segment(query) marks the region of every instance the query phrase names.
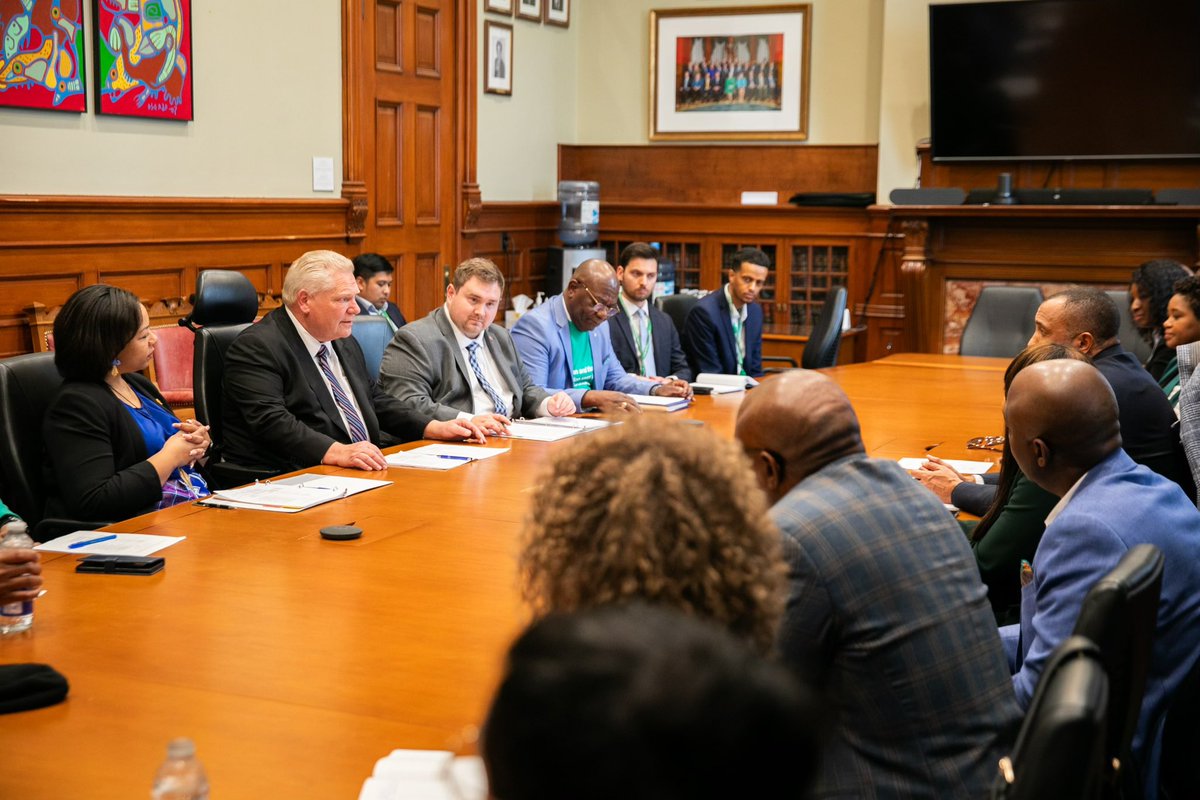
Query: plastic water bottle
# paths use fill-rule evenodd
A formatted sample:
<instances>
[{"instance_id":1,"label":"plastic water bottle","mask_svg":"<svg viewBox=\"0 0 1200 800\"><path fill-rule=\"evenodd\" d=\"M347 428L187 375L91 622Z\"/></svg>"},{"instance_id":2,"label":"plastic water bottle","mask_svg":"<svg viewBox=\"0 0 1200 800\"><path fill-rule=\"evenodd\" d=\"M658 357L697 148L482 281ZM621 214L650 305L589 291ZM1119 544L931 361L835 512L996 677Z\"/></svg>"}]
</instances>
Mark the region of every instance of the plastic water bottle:
<instances>
[{"instance_id":1,"label":"plastic water bottle","mask_svg":"<svg viewBox=\"0 0 1200 800\"><path fill-rule=\"evenodd\" d=\"M194 744L189 738L176 738L168 744L167 757L157 771L151 796L155 800L208 800L209 788L204 768L196 757Z\"/></svg>"},{"instance_id":2,"label":"plastic water bottle","mask_svg":"<svg viewBox=\"0 0 1200 800\"><path fill-rule=\"evenodd\" d=\"M33 621L33 600L24 600L0 606L0 635L22 632L31 628ZM6 532L0 540L0 548L23 549L32 549L35 543L28 534L27 524L21 520L8 523Z\"/></svg>"}]
</instances>

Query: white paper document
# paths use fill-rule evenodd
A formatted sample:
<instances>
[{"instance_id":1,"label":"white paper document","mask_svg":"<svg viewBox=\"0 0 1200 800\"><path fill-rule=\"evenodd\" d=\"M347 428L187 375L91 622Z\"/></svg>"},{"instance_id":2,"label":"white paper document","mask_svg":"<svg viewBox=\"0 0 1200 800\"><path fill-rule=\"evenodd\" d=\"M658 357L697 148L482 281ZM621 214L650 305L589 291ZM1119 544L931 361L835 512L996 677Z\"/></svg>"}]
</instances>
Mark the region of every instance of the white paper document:
<instances>
[{"instance_id":1,"label":"white paper document","mask_svg":"<svg viewBox=\"0 0 1200 800\"><path fill-rule=\"evenodd\" d=\"M988 472L994 466L992 462L986 461L943 459L945 463L957 470L960 474L967 475L982 474ZM901 467L907 470L913 470L920 469L927 459L923 457L910 457L897 460Z\"/></svg>"},{"instance_id":2,"label":"white paper document","mask_svg":"<svg viewBox=\"0 0 1200 800\"><path fill-rule=\"evenodd\" d=\"M693 388L708 388L711 394L721 394L742 391L748 388L758 385L758 381L750 376L707 373L700 373L691 384Z\"/></svg>"},{"instance_id":3,"label":"white paper document","mask_svg":"<svg viewBox=\"0 0 1200 800\"><path fill-rule=\"evenodd\" d=\"M358 800L483 800L488 796L486 774L482 761L478 756L456 756L448 751L395 750L387 756L377 760L373 774L364 782Z\"/></svg>"},{"instance_id":4,"label":"white paper document","mask_svg":"<svg viewBox=\"0 0 1200 800\"><path fill-rule=\"evenodd\" d=\"M644 407L659 408L669 411L674 411L686 408L690 402L687 398L679 397L654 396L644 395L631 395L639 405Z\"/></svg>"},{"instance_id":5,"label":"white paper document","mask_svg":"<svg viewBox=\"0 0 1200 800\"><path fill-rule=\"evenodd\" d=\"M496 448L481 446L438 444L427 445L410 450L391 454L384 457L389 466L438 470L447 470L474 461L487 459L508 452L508 448Z\"/></svg>"},{"instance_id":6,"label":"white paper document","mask_svg":"<svg viewBox=\"0 0 1200 800\"><path fill-rule=\"evenodd\" d=\"M148 556L158 551L184 540L183 536L175 537L144 534L115 534L92 530L74 532L35 546L36 550L42 551L84 555L113 555ZM99 540L93 544L79 544Z\"/></svg>"},{"instance_id":7,"label":"white paper document","mask_svg":"<svg viewBox=\"0 0 1200 800\"><path fill-rule=\"evenodd\" d=\"M507 437L512 438L548 442L556 441L574 436L582 432L581 428L543 424L527 421L512 421L508 427Z\"/></svg>"},{"instance_id":8,"label":"white paper document","mask_svg":"<svg viewBox=\"0 0 1200 800\"><path fill-rule=\"evenodd\" d=\"M301 475L274 481L264 481L240 488L217 491L199 504L220 508L270 511L280 513L293 513L364 491L389 485L391 481L323 475L307 473Z\"/></svg>"}]
</instances>

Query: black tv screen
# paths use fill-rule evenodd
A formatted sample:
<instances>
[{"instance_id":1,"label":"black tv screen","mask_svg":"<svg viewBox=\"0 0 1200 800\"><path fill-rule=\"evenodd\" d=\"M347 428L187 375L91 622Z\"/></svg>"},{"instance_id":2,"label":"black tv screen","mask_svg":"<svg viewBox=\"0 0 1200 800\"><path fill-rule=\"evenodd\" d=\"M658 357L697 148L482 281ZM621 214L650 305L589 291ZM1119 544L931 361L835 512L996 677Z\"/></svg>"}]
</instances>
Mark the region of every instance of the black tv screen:
<instances>
[{"instance_id":1,"label":"black tv screen","mask_svg":"<svg viewBox=\"0 0 1200 800\"><path fill-rule=\"evenodd\" d=\"M1017 2L930 5L931 144L933 160L1063 159L1200 157L1200 0L1024 0Z\"/></svg>"}]
</instances>

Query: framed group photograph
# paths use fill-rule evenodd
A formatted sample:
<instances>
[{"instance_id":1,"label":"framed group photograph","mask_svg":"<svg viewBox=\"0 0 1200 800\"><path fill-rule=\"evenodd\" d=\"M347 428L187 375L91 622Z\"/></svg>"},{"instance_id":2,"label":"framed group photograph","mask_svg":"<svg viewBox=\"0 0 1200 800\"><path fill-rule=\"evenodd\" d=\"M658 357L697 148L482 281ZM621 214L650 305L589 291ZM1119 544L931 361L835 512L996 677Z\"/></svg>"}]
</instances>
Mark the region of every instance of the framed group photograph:
<instances>
[{"instance_id":1,"label":"framed group photograph","mask_svg":"<svg viewBox=\"0 0 1200 800\"><path fill-rule=\"evenodd\" d=\"M544 11L543 22L550 25L554 25L569 28L570 0L543 0L544 6Z\"/></svg>"},{"instance_id":2,"label":"framed group photograph","mask_svg":"<svg viewBox=\"0 0 1200 800\"><path fill-rule=\"evenodd\" d=\"M491 94L512 95L513 43L513 25L485 19L484 44L484 57L482 61L485 68L484 91Z\"/></svg>"},{"instance_id":3,"label":"framed group photograph","mask_svg":"<svg viewBox=\"0 0 1200 800\"><path fill-rule=\"evenodd\" d=\"M514 0L517 4L516 11L516 17L540 22L542 18L542 6L543 0Z\"/></svg>"},{"instance_id":4,"label":"framed group photograph","mask_svg":"<svg viewBox=\"0 0 1200 800\"><path fill-rule=\"evenodd\" d=\"M511 16L513 12L513 5L516 0L485 0L484 5L484 11L489 12L496 13L507 16Z\"/></svg>"},{"instance_id":5,"label":"framed group photograph","mask_svg":"<svg viewBox=\"0 0 1200 800\"><path fill-rule=\"evenodd\" d=\"M811 9L810 4L731 8L662 10L650 11L650 140L798 140L807 139L809 84Z\"/></svg>"}]
</instances>

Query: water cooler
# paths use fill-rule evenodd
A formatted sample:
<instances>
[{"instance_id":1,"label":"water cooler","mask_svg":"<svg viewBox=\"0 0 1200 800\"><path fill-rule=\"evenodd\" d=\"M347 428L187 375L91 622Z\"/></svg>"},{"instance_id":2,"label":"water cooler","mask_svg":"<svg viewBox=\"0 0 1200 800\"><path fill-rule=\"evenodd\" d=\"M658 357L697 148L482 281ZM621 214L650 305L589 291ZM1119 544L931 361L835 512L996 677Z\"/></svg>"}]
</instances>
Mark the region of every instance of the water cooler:
<instances>
[{"instance_id":1,"label":"water cooler","mask_svg":"<svg viewBox=\"0 0 1200 800\"><path fill-rule=\"evenodd\" d=\"M606 250L594 247L598 237L599 211L599 183L592 181L559 181L558 196L561 208L561 217L559 227L559 238L564 246L548 248L546 266L545 291L547 297L560 294L564 291L576 267L590 259L607 259Z\"/></svg>"}]
</instances>

